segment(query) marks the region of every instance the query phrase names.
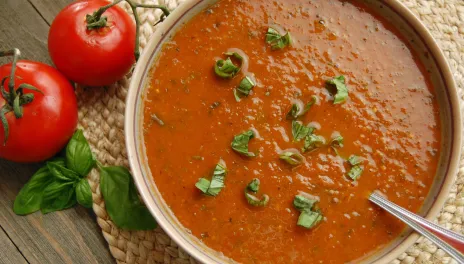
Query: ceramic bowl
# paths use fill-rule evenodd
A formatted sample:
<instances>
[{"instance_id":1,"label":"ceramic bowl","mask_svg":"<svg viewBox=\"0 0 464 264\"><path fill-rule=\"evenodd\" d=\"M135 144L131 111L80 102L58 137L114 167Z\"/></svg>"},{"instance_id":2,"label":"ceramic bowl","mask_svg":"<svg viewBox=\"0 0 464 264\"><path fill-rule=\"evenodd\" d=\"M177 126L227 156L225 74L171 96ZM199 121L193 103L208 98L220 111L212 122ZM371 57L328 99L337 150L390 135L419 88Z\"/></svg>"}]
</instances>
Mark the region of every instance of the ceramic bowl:
<instances>
[{"instance_id":1,"label":"ceramic bowl","mask_svg":"<svg viewBox=\"0 0 464 264\"><path fill-rule=\"evenodd\" d=\"M222 254L207 247L189 233L179 222L165 203L156 186L147 163L144 144L143 125L143 118L144 98L152 67L157 58L163 43L167 41L187 22L195 15L216 2L218 0L188 0L178 7L158 28L146 47L135 68L127 98L125 118L125 135L129 159L135 182L144 201L153 215L164 230L176 243L197 260L204 263L232 263L233 260L226 258ZM442 150L440 163L433 186L421 210L420 214L429 219L434 219L440 211L446 200L456 175L460 155L461 137L461 122L458 97L452 74L442 52L436 42L423 24L404 6L396 0L361 0L392 23L402 34L419 56L422 62L431 74L439 104L442 129ZM361 260L357 260L356 263L388 263L402 253L416 241L419 236L410 230L406 230L403 234L394 241ZM148 135L154 137L158 135Z\"/></svg>"}]
</instances>

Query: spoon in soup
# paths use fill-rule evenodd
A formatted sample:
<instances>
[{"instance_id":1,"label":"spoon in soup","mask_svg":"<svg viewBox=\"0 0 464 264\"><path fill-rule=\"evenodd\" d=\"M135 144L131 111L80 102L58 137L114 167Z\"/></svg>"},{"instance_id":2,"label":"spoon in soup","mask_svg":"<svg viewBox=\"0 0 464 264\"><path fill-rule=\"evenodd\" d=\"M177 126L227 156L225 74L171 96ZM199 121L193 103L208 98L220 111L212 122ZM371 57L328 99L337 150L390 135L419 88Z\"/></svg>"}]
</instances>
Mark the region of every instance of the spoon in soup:
<instances>
[{"instance_id":1,"label":"spoon in soup","mask_svg":"<svg viewBox=\"0 0 464 264\"><path fill-rule=\"evenodd\" d=\"M419 233L430 240L460 263L464 263L464 240L464 236L455 232L448 230L429 221L415 214L410 212L390 201L383 195L376 191L370 195L369 200L393 215L405 223Z\"/></svg>"}]
</instances>

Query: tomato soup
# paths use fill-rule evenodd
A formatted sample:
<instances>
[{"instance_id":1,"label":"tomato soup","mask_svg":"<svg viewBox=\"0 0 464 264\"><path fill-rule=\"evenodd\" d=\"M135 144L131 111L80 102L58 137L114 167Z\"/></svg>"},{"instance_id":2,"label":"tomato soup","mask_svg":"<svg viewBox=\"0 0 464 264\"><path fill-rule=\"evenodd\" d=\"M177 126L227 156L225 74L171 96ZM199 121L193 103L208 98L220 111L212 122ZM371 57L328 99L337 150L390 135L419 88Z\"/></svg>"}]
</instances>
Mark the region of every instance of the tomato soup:
<instances>
[{"instance_id":1,"label":"tomato soup","mask_svg":"<svg viewBox=\"0 0 464 264\"><path fill-rule=\"evenodd\" d=\"M152 71L150 84L144 105L144 139L150 169L160 193L181 224L206 245L240 263L344 263L362 258L395 240L406 227L367 200L368 195L377 189L392 201L414 212L419 210L433 182L439 159L441 137L438 104L428 74L414 53L394 28L371 10L356 1L258 0L221 0L186 23L163 47ZM293 205L297 194L314 201L316 205L306 210ZM245 188L255 177L260 183L257 194ZM311 129L301 139L296 139L295 126ZM249 202L244 193L253 194L260 204ZM220 177L219 186L213 175ZM263 197L264 193L269 199L266 203ZM305 149L306 142L313 145Z\"/></svg>"}]
</instances>

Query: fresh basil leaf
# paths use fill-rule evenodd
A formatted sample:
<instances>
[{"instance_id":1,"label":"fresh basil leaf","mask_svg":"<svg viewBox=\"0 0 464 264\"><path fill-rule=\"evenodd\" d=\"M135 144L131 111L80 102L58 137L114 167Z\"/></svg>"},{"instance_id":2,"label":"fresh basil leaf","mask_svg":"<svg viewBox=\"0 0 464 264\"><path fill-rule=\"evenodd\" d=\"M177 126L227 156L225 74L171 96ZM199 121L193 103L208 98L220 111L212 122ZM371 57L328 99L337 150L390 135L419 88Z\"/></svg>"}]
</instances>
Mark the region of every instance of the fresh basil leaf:
<instances>
[{"instance_id":1,"label":"fresh basil leaf","mask_svg":"<svg viewBox=\"0 0 464 264\"><path fill-rule=\"evenodd\" d=\"M272 50L277 50L282 49L292 44L292 40L289 32L282 36L277 30L271 27L269 27L267 32L266 35L266 43L270 45Z\"/></svg>"},{"instance_id":2,"label":"fresh basil leaf","mask_svg":"<svg viewBox=\"0 0 464 264\"><path fill-rule=\"evenodd\" d=\"M231 144L232 149L237 152L245 156L249 157L253 157L256 155L252 152L248 152L248 144L250 140L254 137L254 134L252 130L250 130L235 136Z\"/></svg>"},{"instance_id":3,"label":"fresh basil leaf","mask_svg":"<svg viewBox=\"0 0 464 264\"><path fill-rule=\"evenodd\" d=\"M280 159L285 161L289 164L293 166L299 165L304 162L304 157L299 153L288 151L284 151L286 152L282 152L279 156Z\"/></svg>"},{"instance_id":4,"label":"fresh basil leaf","mask_svg":"<svg viewBox=\"0 0 464 264\"><path fill-rule=\"evenodd\" d=\"M247 188L247 190L255 193L259 191L260 181L259 179L255 178L247 185L246 190Z\"/></svg>"},{"instance_id":5,"label":"fresh basil leaf","mask_svg":"<svg viewBox=\"0 0 464 264\"><path fill-rule=\"evenodd\" d=\"M80 180L80 176L75 172L65 167L53 162L47 162L47 166L52 175L54 176L56 180L70 182L78 181Z\"/></svg>"},{"instance_id":6,"label":"fresh basil leaf","mask_svg":"<svg viewBox=\"0 0 464 264\"><path fill-rule=\"evenodd\" d=\"M334 104L339 104L345 102L348 97L348 90L346 85L345 84L345 76L341 75L326 81L326 87L332 94L336 94L334 96Z\"/></svg>"},{"instance_id":7,"label":"fresh basil leaf","mask_svg":"<svg viewBox=\"0 0 464 264\"><path fill-rule=\"evenodd\" d=\"M332 147L336 147L338 148L343 147L344 138L340 135L337 136L333 138L332 137L331 143L330 143Z\"/></svg>"},{"instance_id":8,"label":"fresh basil leaf","mask_svg":"<svg viewBox=\"0 0 464 264\"><path fill-rule=\"evenodd\" d=\"M298 219L297 225L309 229L315 227L323 218L322 214L318 213L320 212L308 211L302 211Z\"/></svg>"},{"instance_id":9,"label":"fresh basil leaf","mask_svg":"<svg viewBox=\"0 0 464 264\"><path fill-rule=\"evenodd\" d=\"M195 185L197 188L205 194L207 194L208 189L211 183L210 181L204 178L200 178L196 184Z\"/></svg>"},{"instance_id":10,"label":"fresh basil leaf","mask_svg":"<svg viewBox=\"0 0 464 264\"><path fill-rule=\"evenodd\" d=\"M52 212L66 209L71 207L76 204L75 188L76 182L67 182L59 181L55 180L47 186L44 190L43 195L43 199L40 208L42 213L45 214Z\"/></svg>"},{"instance_id":11,"label":"fresh basil leaf","mask_svg":"<svg viewBox=\"0 0 464 264\"><path fill-rule=\"evenodd\" d=\"M325 138L321 136L313 134L310 134L305 137L305 138L304 146L302 150L304 151L302 152L311 151L324 145L325 143Z\"/></svg>"},{"instance_id":12,"label":"fresh basil leaf","mask_svg":"<svg viewBox=\"0 0 464 264\"><path fill-rule=\"evenodd\" d=\"M348 161L351 166L355 166L361 164L363 161L364 160L360 157L355 155L351 155L348 159Z\"/></svg>"},{"instance_id":13,"label":"fresh basil leaf","mask_svg":"<svg viewBox=\"0 0 464 264\"><path fill-rule=\"evenodd\" d=\"M253 89L256 84L255 83L249 76L245 76L241 81L239 85L235 90L234 88L234 96L237 102L241 100L242 97L245 97L249 95L251 90Z\"/></svg>"},{"instance_id":14,"label":"fresh basil leaf","mask_svg":"<svg viewBox=\"0 0 464 264\"><path fill-rule=\"evenodd\" d=\"M259 179L255 178L246 186L245 191L245 196L247 200L248 203L253 206L266 206L270 199L268 195L264 194L261 200L254 195L250 194L246 191L252 191L250 192L256 193L258 192L260 183Z\"/></svg>"},{"instance_id":15,"label":"fresh basil leaf","mask_svg":"<svg viewBox=\"0 0 464 264\"><path fill-rule=\"evenodd\" d=\"M308 211L312 209L313 207L317 202L317 200L311 199L308 198L301 195L296 195L293 202L294 207L298 210L301 211L307 210Z\"/></svg>"},{"instance_id":16,"label":"fresh basil leaf","mask_svg":"<svg viewBox=\"0 0 464 264\"><path fill-rule=\"evenodd\" d=\"M81 205L87 208L91 208L92 206L92 193L90 185L87 180L86 178L80 180L77 184L76 189L76 194L77 202Z\"/></svg>"},{"instance_id":17,"label":"fresh basil leaf","mask_svg":"<svg viewBox=\"0 0 464 264\"><path fill-rule=\"evenodd\" d=\"M302 122L293 120L292 123L292 129L293 141L296 142L301 140L302 139L303 139L310 134L312 134L315 129L313 127L309 127L302 124Z\"/></svg>"},{"instance_id":18,"label":"fresh basil leaf","mask_svg":"<svg viewBox=\"0 0 464 264\"><path fill-rule=\"evenodd\" d=\"M232 78L240 71L241 67L241 64L240 66L236 66L229 57L233 56L234 57L242 63L243 61L243 57L238 54L239 53L233 52L231 53L224 53L224 55L228 56L226 60L217 60L214 67L214 70L217 76L228 79Z\"/></svg>"},{"instance_id":19,"label":"fresh basil leaf","mask_svg":"<svg viewBox=\"0 0 464 264\"><path fill-rule=\"evenodd\" d=\"M120 228L130 230L150 230L156 228L157 224L147 208L140 200L135 186L130 173L126 168L113 166L114 167L100 167L100 189L105 201L106 210L114 224Z\"/></svg>"},{"instance_id":20,"label":"fresh basil leaf","mask_svg":"<svg viewBox=\"0 0 464 264\"><path fill-rule=\"evenodd\" d=\"M84 135L82 130L78 129L74 134L67 146L66 151L66 164L69 169L75 172L82 177L87 176L91 169L95 166L96 162L89 145Z\"/></svg>"},{"instance_id":21,"label":"fresh basil leaf","mask_svg":"<svg viewBox=\"0 0 464 264\"><path fill-rule=\"evenodd\" d=\"M352 167L348 173L347 172L348 177L352 179L354 181L358 180L361 175L363 171L363 168L357 165L353 167Z\"/></svg>"},{"instance_id":22,"label":"fresh basil leaf","mask_svg":"<svg viewBox=\"0 0 464 264\"><path fill-rule=\"evenodd\" d=\"M201 177L195 186L205 194L211 196L217 196L221 190L225 187L224 181L227 174L227 169L225 164L221 159L218 164L216 166L213 172L212 180L210 181Z\"/></svg>"},{"instance_id":23,"label":"fresh basil leaf","mask_svg":"<svg viewBox=\"0 0 464 264\"><path fill-rule=\"evenodd\" d=\"M288 113L287 112L286 119L289 120L295 120L302 116L306 114L310 109L317 101L318 100L316 96L312 96L311 99L311 101L306 104L304 108L305 109L300 109L300 106L297 104L292 104L292 106Z\"/></svg>"}]
</instances>

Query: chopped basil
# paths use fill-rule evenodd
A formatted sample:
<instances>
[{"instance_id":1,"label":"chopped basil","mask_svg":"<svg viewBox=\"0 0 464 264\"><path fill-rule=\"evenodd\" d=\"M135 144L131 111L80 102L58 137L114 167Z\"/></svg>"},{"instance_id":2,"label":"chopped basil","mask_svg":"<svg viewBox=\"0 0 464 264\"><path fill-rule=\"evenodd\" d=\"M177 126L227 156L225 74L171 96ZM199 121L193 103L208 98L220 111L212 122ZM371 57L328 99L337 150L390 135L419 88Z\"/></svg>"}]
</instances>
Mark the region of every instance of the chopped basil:
<instances>
[{"instance_id":1,"label":"chopped basil","mask_svg":"<svg viewBox=\"0 0 464 264\"><path fill-rule=\"evenodd\" d=\"M234 95L237 102L240 101L241 98L244 97L248 96L250 93L250 92L256 84L255 83L249 76L245 76L241 81L238 87L234 89Z\"/></svg>"},{"instance_id":2,"label":"chopped basil","mask_svg":"<svg viewBox=\"0 0 464 264\"><path fill-rule=\"evenodd\" d=\"M250 140L254 137L254 131L250 130L235 136L231 144L232 149L237 152L245 156L250 157L254 157L256 153L250 152L248 150L248 144Z\"/></svg>"},{"instance_id":3,"label":"chopped basil","mask_svg":"<svg viewBox=\"0 0 464 264\"><path fill-rule=\"evenodd\" d=\"M243 57L234 51L233 53L223 53L227 56L228 56L226 60L221 59L217 61L216 62L214 68L215 73L220 77L225 78L232 78L240 71L241 67L242 66L236 66L232 61L230 58L232 56L239 60L241 64L243 60Z\"/></svg>"},{"instance_id":4,"label":"chopped basil","mask_svg":"<svg viewBox=\"0 0 464 264\"><path fill-rule=\"evenodd\" d=\"M281 159L285 161L289 164L293 166L299 165L299 164L303 163L304 159L304 157L299 153L288 151L284 152L282 152L279 157Z\"/></svg>"},{"instance_id":5,"label":"chopped basil","mask_svg":"<svg viewBox=\"0 0 464 264\"><path fill-rule=\"evenodd\" d=\"M300 226L304 227L308 229L312 228L318 224L323 218L322 214L318 212L310 211L302 211L298 219L297 225Z\"/></svg>"},{"instance_id":6,"label":"chopped basil","mask_svg":"<svg viewBox=\"0 0 464 264\"><path fill-rule=\"evenodd\" d=\"M255 178L249 183L245 189L245 196L249 204L255 206L265 206L269 201L269 196L265 194L263 195L262 199L259 199L254 195L247 192L248 191L255 193L259 192L259 187L260 183L259 179Z\"/></svg>"},{"instance_id":7,"label":"chopped basil","mask_svg":"<svg viewBox=\"0 0 464 264\"><path fill-rule=\"evenodd\" d=\"M314 129L313 127L304 126L302 123L303 122L293 120L292 123L292 129L293 141L297 142L309 135L313 133Z\"/></svg>"},{"instance_id":8,"label":"chopped basil","mask_svg":"<svg viewBox=\"0 0 464 264\"><path fill-rule=\"evenodd\" d=\"M348 177L355 181L360 177L363 171L363 168L357 165L355 166L353 166L348 173Z\"/></svg>"},{"instance_id":9,"label":"chopped basil","mask_svg":"<svg viewBox=\"0 0 464 264\"><path fill-rule=\"evenodd\" d=\"M304 152L313 150L320 147L326 143L325 138L321 136L313 134L310 134L305 137L304 146L302 150Z\"/></svg>"},{"instance_id":10,"label":"chopped basil","mask_svg":"<svg viewBox=\"0 0 464 264\"><path fill-rule=\"evenodd\" d=\"M326 87L331 93L335 94L334 97L334 104L339 104L345 102L348 96L348 90L345 84L345 76L341 75L326 81Z\"/></svg>"},{"instance_id":11,"label":"chopped basil","mask_svg":"<svg viewBox=\"0 0 464 264\"><path fill-rule=\"evenodd\" d=\"M305 109L300 109L300 106L297 104L292 104L292 106L289 112L287 113L286 118L288 120L296 120L297 118L302 116L308 112L312 106L313 105L317 102L317 98L316 96L312 96L311 99L311 101L306 104L304 108Z\"/></svg>"},{"instance_id":12,"label":"chopped basil","mask_svg":"<svg viewBox=\"0 0 464 264\"><path fill-rule=\"evenodd\" d=\"M348 159L348 161L351 166L355 166L361 164L363 160L361 157L355 155L351 155Z\"/></svg>"},{"instance_id":13,"label":"chopped basil","mask_svg":"<svg viewBox=\"0 0 464 264\"><path fill-rule=\"evenodd\" d=\"M266 42L270 45L272 50L279 50L291 45L292 43L291 37L289 32L282 36L277 30L271 27L269 27L267 32L266 35Z\"/></svg>"},{"instance_id":14,"label":"chopped basil","mask_svg":"<svg viewBox=\"0 0 464 264\"><path fill-rule=\"evenodd\" d=\"M227 169L225 165L221 160L216 166L213 173L212 180L210 181L204 178L200 178L196 184L195 185L197 188L205 194L211 196L217 196L224 186L225 188L224 181L227 174Z\"/></svg>"},{"instance_id":15,"label":"chopped basil","mask_svg":"<svg viewBox=\"0 0 464 264\"><path fill-rule=\"evenodd\" d=\"M331 146L334 147L339 147L337 148L343 147L344 138L340 135L337 136L333 138L332 138L331 142Z\"/></svg>"},{"instance_id":16,"label":"chopped basil","mask_svg":"<svg viewBox=\"0 0 464 264\"><path fill-rule=\"evenodd\" d=\"M317 210L314 210L315 204L319 201L312 199L310 199L301 195L296 195L294 199L293 204L296 209L301 212L299 217L298 220L297 225L309 229L315 226L321 221L323 217L321 213Z\"/></svg>"}]
</instances>

